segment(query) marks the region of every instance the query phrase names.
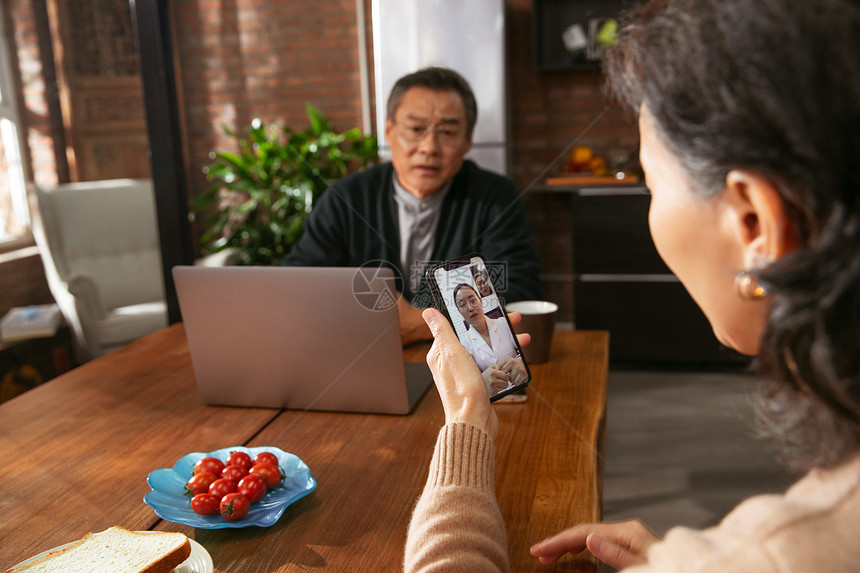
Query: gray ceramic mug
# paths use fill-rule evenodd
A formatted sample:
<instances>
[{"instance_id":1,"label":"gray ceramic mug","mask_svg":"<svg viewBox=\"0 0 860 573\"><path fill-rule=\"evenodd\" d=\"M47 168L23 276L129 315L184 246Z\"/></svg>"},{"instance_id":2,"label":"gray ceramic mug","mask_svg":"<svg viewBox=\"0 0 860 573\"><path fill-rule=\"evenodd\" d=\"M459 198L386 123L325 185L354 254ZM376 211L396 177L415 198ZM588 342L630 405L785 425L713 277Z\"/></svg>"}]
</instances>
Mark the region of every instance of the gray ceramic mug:
<instances>
[{"instance_id":1,"label":"gray ceramic mug","mask_svg":"<svg viewBox=\"0 0 860 573\"><path fill-rule=\"evenodd\" d=\"M505 305L506 312L519 312L522 316L522 322L515 327L515 332L520 333L528 332L531 336L531 343L522 349L527 363L541 363L549 360L558 310L558 306L553 302L529 300L510 303Z\"/></svg>"}]
</instances>

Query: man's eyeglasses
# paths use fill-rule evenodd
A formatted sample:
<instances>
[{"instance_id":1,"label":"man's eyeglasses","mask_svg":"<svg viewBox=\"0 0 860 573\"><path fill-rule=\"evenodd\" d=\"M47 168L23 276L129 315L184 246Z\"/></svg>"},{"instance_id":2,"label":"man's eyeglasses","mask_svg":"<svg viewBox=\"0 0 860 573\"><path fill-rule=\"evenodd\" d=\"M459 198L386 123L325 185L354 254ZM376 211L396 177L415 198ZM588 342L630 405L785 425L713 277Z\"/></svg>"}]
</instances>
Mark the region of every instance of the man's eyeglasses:
<instances>
[{"instance_id":1,"label":"man's eyeglasses","mask_svg":"<svg viewBox=\"0 0 860 573\"><path fill-rule=\"evenodd\" d=\"M459 300L455 302L459 310L464 310L468 307L478 307L481 303L479 299L473 295L464 300Z\"/></svg>"},{"instance_id":2,"label":"man's eyeglasses","mask_svg":"<svg viewBox=\"0 0 860 573\"><path fill-rule=\"evenodd\" d=\"M429 126L421 124L403 123L395 123L400 135L406 142L413 143L418 143L424 140L427 135L432 132L440 145L452 147L461 144L464 138L464 130L460 127L452 125L440 124L442 125Z\"/></svg>"}]
</instances>

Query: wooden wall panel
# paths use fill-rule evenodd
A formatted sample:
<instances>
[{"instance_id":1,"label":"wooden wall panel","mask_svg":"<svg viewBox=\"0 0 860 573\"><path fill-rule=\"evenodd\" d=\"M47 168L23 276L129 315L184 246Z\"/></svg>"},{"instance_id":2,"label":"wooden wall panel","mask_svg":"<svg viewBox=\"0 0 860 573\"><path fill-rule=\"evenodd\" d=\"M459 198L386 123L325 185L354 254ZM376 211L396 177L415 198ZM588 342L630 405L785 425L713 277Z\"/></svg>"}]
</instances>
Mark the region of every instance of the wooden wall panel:
<instances>
[{"instance_id":1,"label":"wooden wall panel","mask_svg":"<svg viewBox=\"0 0 860 573\"><path fill-rule=\"evenodd\" d=\"M127 177L149 178L150 174L147 132L137 54L132 31L130 7L127 0L48 0L48 9L57 75L57 83L67 144L66 151L72 182Z\"/></svg>"}]
</instances>

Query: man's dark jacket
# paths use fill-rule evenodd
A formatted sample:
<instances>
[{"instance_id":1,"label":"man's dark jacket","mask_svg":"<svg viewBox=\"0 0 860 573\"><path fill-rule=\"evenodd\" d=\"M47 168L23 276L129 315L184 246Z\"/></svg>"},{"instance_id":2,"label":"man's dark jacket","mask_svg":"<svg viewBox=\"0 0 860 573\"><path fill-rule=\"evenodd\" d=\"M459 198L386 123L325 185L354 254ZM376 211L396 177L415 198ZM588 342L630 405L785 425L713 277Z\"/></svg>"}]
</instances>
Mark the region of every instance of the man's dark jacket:
<instances>
[{"instance_id":1,"label":"man's dark jacket","mask_svg":"<svg viewBox=\"0 0 860 573\"><path fill-rule=\"evenodd\" d=\"M444 200L435 239L431 262L439 262L478 252L486 261L503 302L542 298L539 260L523 204L513 183L503 176L483 170L467 159L454 179ZM410 270L401 268L398 214L393 185L394 170L390 162L340 180L324 193L308 217L301 237L284 260L284 265L299 266L359 267L380 261L396 271L398 291L403 292L403 277L409 277ZM424 276L411 304L420 307L434 306Z\"/></svg>"}]
</instances>

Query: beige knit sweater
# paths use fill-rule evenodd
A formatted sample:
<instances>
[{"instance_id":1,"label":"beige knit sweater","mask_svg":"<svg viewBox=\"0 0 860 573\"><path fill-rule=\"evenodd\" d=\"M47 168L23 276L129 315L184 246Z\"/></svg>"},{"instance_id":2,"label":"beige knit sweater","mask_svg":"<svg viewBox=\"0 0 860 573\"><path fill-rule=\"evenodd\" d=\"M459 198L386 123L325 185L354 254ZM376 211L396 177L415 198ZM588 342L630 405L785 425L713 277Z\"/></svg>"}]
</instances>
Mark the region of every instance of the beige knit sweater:
<instances>
[{"instance_id":1,"label":"beige knit sweater","mask_svg":"<svg viewBox=\"0 0 860 573\"><path fill-rule=\"evenodd\" d=\"M860 459L859 455L831 470L814 470L796 484L784 495L764 495L751 498L742 503L717 526L701 531L680 527L670 530L665 540L651 547L648 565L627 569L624 573L757 573L860 572ZM427 483L415 509L409 528L405 553L405 571L438 572L442 571L495 572L508 570L505 530L494 494L494 450L489 435L477 428L461 422L444 426L437 440Z\"/></svg>"},{"instance_id":2,"label":"beige knit sweater","mask_svg":"<svg viewBox=\"0 0 860 573\"><path fill-rule=\"evenodd\" d=\"M413 514L408 534L405 555L405 571L432 571L495 572L508 570L505 528L495 497L494 486L494 447L489 435L476 427L463 423L454 423L443 427L437 439L427 482Z\"/></svg>"}]
</instances>

